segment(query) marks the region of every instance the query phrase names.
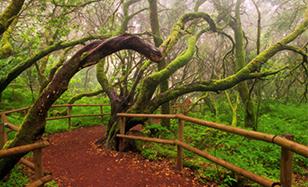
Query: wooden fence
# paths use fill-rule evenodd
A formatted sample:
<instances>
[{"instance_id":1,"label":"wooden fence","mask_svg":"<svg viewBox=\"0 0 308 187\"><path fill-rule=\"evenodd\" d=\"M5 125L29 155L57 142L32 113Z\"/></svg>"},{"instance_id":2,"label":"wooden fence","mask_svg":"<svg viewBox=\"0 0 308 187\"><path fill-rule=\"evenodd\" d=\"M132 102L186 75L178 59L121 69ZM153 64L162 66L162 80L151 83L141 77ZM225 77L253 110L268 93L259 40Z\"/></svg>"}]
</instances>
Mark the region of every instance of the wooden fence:
<instances>
[{"instance_id":1,"label":"wooden fence","mask_svg":"<svg viewBox=\"0 0 308 187\"><path fill-rule=\"evenodd\" d=\"M120 150L123 150L124 146L124 138L129 139L140 140L159 143L176 145L177 149L176 168L180 171L183 167L183 149L188 150L205 158L217 164L233 171L244 176L253 181L264 186L270 187L275 186L291 187L292 183L292 153L294 152L308 158L308 147L304 145L292 141L292 136L282 136L272 135L264 133L242 129L212 122L208 122L203 120L198 119L189 117L181 114L169 114L165 115L159 114L137 114L119 113L117 117L120 117L119 123L120 127L120 134L116 135L120 138ZM198 149L187 144L183 142L183 137L184 123L186 122L190 122L195 124L204 126L235 134L246 137L252 139L259 140L275 144L281 147L280 179L280 182L274 182L264 177L255 174L217 157L213 156L206 152ZM125 121L129 118L133 117L148 118L164 119L162 118L173 119L178 119L179 121L178 132L177 139L171 140L138 136L129 135L125 135Z\"/></svg>"},{"instance_id":2,"label":"wooden fence","mask_svg":"<svg viewBox=\"0 0 308 187\"><path fill-rule=\"evenodd\" d=\"M41 186L52 179L52 176L48 172L44 171L42 161L42 149L48 146L49 144L47 140L40 140L40 141L30 144L15 147L7 149L0 150L0 158L8 157L14 155L24 153L33 152L33 156L32 161L27 160L29 159L21 158L20 162L34 171L34 180L26 186L29 187L34 187ZM67 107L67 116L62 116L50 117L45 120L49 120L68 119L68 123L69 129L71 126L71 118L78 117L89 117L98 116L102 118L105 115L111 115L108 113L104 113L103 107L111 106L107 104L64 104L60 105L53 105L52 108L61 107ZM17 112L27 112L31 107L23 107L25 108L16 109L3 112L0 113L1 118L0 125L0 147L1 149L8 139L7 133L11 131L18 131L19 127L9 122L7 115ZM100 114L87 114L71 115L73 107L100 107ZM5 130L7 127L7 131Z\"/></svg>"}]
</instances>

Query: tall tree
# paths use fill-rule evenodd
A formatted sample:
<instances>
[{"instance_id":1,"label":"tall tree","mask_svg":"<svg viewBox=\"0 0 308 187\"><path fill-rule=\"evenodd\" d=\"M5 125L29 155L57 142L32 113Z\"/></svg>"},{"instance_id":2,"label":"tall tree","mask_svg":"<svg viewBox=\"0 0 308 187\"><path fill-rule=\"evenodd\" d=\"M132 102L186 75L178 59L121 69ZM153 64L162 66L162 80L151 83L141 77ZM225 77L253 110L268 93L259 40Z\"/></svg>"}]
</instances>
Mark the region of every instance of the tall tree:
<instances>
[{"instance_id":1,"label":"tall tree","mask_svg":"<svg viewBox=\"0 0 308 187\"><path fill-rule=\"evenodd\" d=\"M148 0L149 4L150 22L152 32L153 36L154 43L156 47L159 47L163 42L162 35L161 37L160 30L159 21L158 17L157 0ZM168 101L161 106L161 113L164 114L169 114L170 112L170 104ZM160 91L161 93L169 89L168 79L164 80L160 83ZM166 62L164 61L163 61L158 64L158 70L162 70L166 66ZM168 119L163 119L162 121L162 125L167 126L171 125L170 124L170 120Z\"/></svg>"},{"instance_id":2,"label":"tall tree","mask_svg":"<svg viewBox=\"0 0 308 187\"><path fill-rule=\"evenodd\" d=\"M242 28L241 20L240 15L240 7L242 3L242 0L237 0L235 8L235 25L232 27L234 31L235 45L235 61L236 71L238 71L242 69L246 64L246 51L244 43L244 34ZM238 90L241 98L244 105L245 113L245 125L252 128L256 131L256 119L255 104L249 89L248 84L247 82L243 82L238 85Z\"/></svg>"}]
</instances>

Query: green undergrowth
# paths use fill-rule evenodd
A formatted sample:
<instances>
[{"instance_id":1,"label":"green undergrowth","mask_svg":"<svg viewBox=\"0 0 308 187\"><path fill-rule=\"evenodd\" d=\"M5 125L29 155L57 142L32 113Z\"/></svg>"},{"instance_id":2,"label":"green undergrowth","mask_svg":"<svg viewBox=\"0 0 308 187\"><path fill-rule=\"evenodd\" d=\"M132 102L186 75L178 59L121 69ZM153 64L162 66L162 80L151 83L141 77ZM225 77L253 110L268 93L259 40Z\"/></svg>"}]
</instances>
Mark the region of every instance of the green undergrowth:
<instances>
[{"instance_id":1,"label":"green undergrowth","mask_svg":"<svg viewBox=\"0 0 308 187\"><path fill-rule=\"evenodd\" d=\"M106 114L102 117L101 116L93 117L77 117L71 118L71 129L82 127L94 126L103 124L107 124L108 120L109 120L110 106L104 106L103 109L103 113ZM63 132L69 130L68 119L58 119L60 120L55 120L47 121L46 128L46 132L50 134L52 133ZM72 110L71 115L88 114L100 114L100 107L98 106L90 106L84 107L74 106L76 107L72 107ZM93 98L84 98L75 103L76 104L100 104L104 103L108 104L108 102L104 99L95 97ZM62 107L60 108L56 108L50 109L49 114L54 114L66 110L66 107ZM65 104L63 103L57 103L60 104ZM54 117L56 116L52 116L50 117Z\"/></svg>"},{"instance_id":2,"label":"green undergrowth","mask_svg":"<svg viewBox=\"0 0 308 187\"><path fill-rule=\"evenodd\" d=\"M238 166L259 175L264 176L274 181L279 181L280 165L280 147L273 144L249 139L244 137L189 123L185 123L184 132L184 136L185 142L197 148L208 152L212 155L221 158ZM304 145L308 145L308 117L307 113L308 109L308 104L297 105L276 103L270 101L263 105L261 109L262 115L259 122L258 131L276 135L290 134L294 134L294 140ZM240 176L190 152L184 150L185 158L184 165L195 170L197 175L201 181L205 183L214 181L222 186L259 186ZM176 150L175 146L168 146L155 143L145 143L141 154L147 158L154 160L167 157L175 160L176 154ZM177 121L171 121L171 127L162 127L157 124L151 124L147 125L144 131L148 136L169 139L173 139L176 137ZM294 182L294 186L308 186L304 179L308 177L308 159L294 153L293 171L297 178L301 179ZM209 121L213 121L229 125L231 117L226 111L223 115L213 116L208 113L204 115L196 112L188 114L190 116ZM225 108L223 106L219 113L223 113ZM242 120L239 126L242 127Z\"/></svg>"},{"instance_id":3,"label":"green undergrowth","mask_svg":"<svg viewBox=\"0 0 308 187\"><path fill-rule=\"evenodd\" d=\"M26 185L29 181L28 177L27 176L23 174L21 166L17 165L11 172L10 176L8 180L4 182L5 181L0 181L0 186L3 187L22 187Z\"/></svg>"}]
</instances>

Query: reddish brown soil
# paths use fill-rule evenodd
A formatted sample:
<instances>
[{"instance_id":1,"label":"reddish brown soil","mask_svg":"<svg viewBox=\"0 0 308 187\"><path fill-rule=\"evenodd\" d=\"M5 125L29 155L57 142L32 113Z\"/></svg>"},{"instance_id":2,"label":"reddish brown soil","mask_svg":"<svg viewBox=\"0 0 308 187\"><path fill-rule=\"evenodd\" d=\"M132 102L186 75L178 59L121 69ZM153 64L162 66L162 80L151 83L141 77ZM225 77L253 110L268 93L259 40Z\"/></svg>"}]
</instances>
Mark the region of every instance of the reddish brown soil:
<instances>
[{"instance_id":1,"label":"reddish brown soil","mask_svg":"<svg viewBox=\"0 0 308 187\"><path fill-rule=\"evenodd\" d=\"M44 149L44 166L46 170L51 172L54 178L60 186L67 187L71 186L76 187L140 187L144 186L151 187L184 186L201 186L193 176L191 171L188 169L184 169L182 173L175 171L174 166L170 161L150 161L143 158L139 155L134 153L121 153L108 150L98 149L94 143L104 132L103 127L92 127L90 128L82 128L69 132L56 134L49 137L51 144L48 148Z\"/></svg>"}]
</instances>

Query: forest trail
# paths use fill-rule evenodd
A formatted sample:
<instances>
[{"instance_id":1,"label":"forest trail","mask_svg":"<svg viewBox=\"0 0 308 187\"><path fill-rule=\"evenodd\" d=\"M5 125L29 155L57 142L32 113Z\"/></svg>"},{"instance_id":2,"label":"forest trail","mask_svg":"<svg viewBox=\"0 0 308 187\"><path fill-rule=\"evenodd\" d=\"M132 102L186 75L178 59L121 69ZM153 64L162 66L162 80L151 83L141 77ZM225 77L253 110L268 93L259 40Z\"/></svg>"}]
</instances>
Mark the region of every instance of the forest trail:
<instances>
[{"instance_id":1,"label":"forest trail","mask_svg":"<svg viewBox=\"0 0 308 187\"><path fill-rule=\"evenodd\" d=\"M76 187L139 187L146 186L150 187L169 186L202 186L193 175L192 171L186 168L181 174L174 169L174 164L169 161L150 161L137 154L131 152L127 153L118 152L107 150L97 148L94 143L104 133L105 129L100 125L95 127L81 128L68 132L60 133L49 136L51 145L43 150L43 160L44 166L47 171L52 172L53 177L57 182L60 187L67 187L71 186Z\"/></svg>"}]
</instances>

